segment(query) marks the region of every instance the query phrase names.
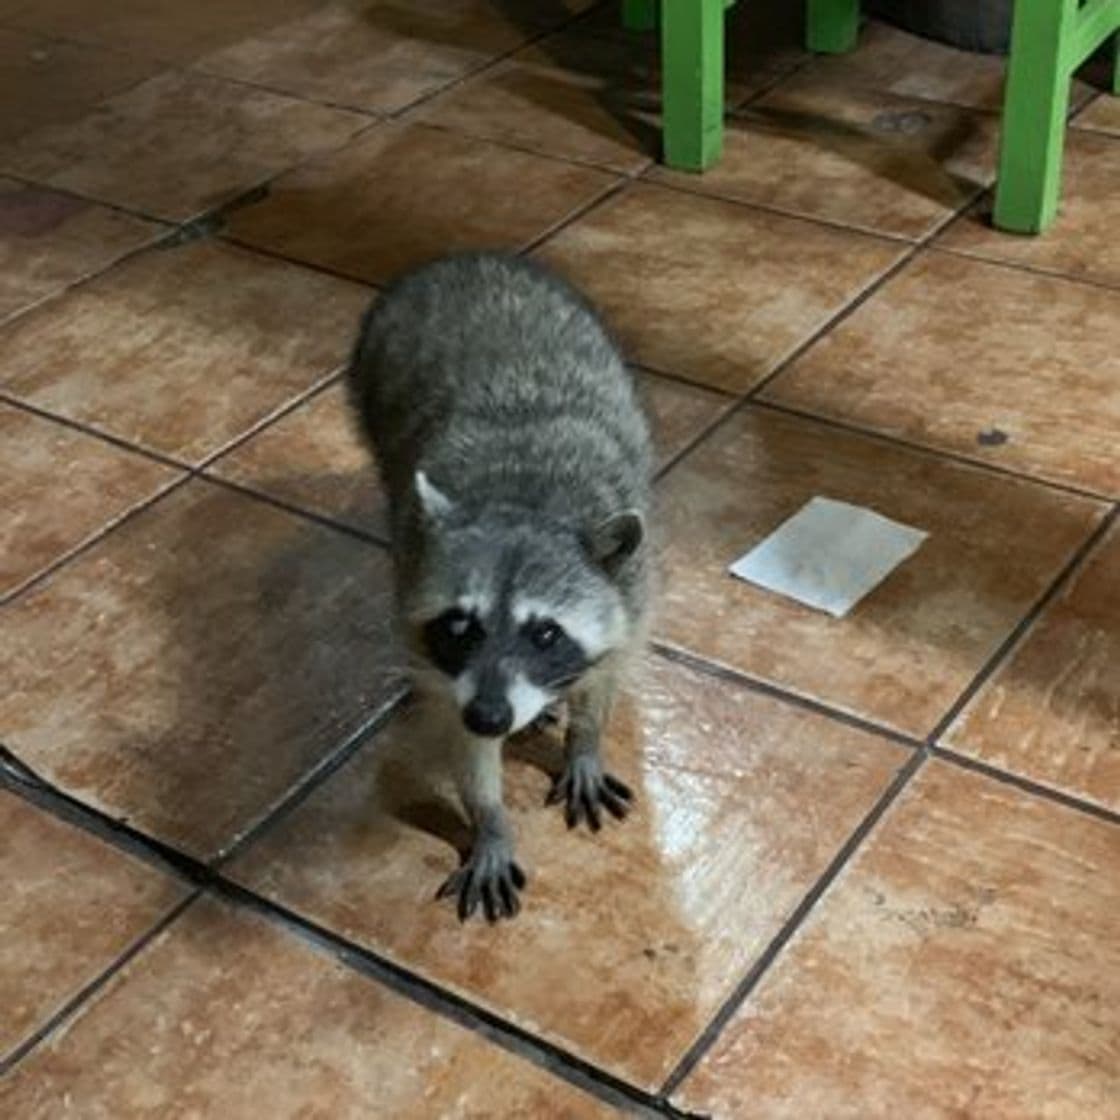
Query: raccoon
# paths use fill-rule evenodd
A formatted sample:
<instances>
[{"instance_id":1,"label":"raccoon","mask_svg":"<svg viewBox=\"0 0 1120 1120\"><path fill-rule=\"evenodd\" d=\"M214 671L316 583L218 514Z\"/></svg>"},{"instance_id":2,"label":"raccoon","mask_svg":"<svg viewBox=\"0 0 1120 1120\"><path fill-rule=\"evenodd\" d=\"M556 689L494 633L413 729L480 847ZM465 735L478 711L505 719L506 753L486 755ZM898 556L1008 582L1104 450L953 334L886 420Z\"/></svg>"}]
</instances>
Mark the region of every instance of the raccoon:
<instances>
[{"instance_id":1,"label":"raccoon","mask_svg":"<svg viewBox=\"0 0 1120 1120\"><path fill-rule=\"evenodd\" d=\"M596 312L572 287L542 267L507 254L469 253L440 258L396 279L365 315L348 370L351 403L370 443L388 496L397 621L418 696L444 713L458 787L474 833L469 857L439 890L439 897L456 896L461 921L480 910L489 921L515 916L526 877L515 860L514 839L502 799L501 754L504 739L566 708L565 765L547 800L564 804L568 826L599 829L604 811L621 820L632 802L631 790L604 770L599 744L624 660L643 644L649 582L648 518L652 472L651 432L631 376Z\"/></svg>"}]
</instances>

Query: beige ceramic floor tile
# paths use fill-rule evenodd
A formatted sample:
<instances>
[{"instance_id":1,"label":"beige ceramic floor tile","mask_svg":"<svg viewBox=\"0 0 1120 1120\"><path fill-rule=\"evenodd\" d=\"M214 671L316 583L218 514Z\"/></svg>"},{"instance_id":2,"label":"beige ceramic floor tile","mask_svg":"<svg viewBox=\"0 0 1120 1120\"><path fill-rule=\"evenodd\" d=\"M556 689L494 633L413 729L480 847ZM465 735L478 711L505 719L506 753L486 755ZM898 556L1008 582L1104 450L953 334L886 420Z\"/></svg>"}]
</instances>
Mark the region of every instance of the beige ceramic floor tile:
<instances>
[{"instance_id":1,"label":"beige ceramic floor tile","mask_svg":"<svg viewBox=\"0 0 1120 1120\"><path fill-rule=\"evenodd\" d=\"M862 29L858 48L850 54L818 57L809 67L809 72L831 79L869 86L889 93L1002 112L1005 59L1000 56L968 52L910 34L874 20ZM1092 95L1092 88L1081 81L1074 81L1070 101L1076 105Z\"/></svg>"},{"instance_id":2,"label":"beige ceramic floor tile","mask_svg":"<svg viewBox=\"0 0 1120 1120\"><path fill-rule=\"evenodd\" d=\"M727 422L669 473L660 494L664 581L654 634L672 645L917 736L927 735L1091 532L1107 507L1028 482L1007 478L765 410L750 410ZM837 619L730 576L727 566L762 541L815 495L850 502L930 533L924 545L844 618Z\"/></svg>"},{"instance_id":3,"label":"beige ceramic floor tile","mask_svg":"<svg viewBox=\"0 0 1120 1120\"><path fill-rule=\"evenodd\" d=\"M1120 98L1104 94L1099 97L1081 113L1076 118L1074 123L1076 128L1088 129L1120 135Z\"/></svg>"},{"instance_id":4,"label":"beige ceramic floor tile","mask_svg":"<svg viewBox=\"0 0 1120 1120\"><path fill-rule=\"evenodd\" d=\"M574 210L590 202L616 181L611 175L421 126L385 125L336 153L276 180L263 202L237 210L229 219L229 233L239 241L372 282L384 282L398 272L446 252L475 248L520 248L544 234Z\"/></svg>"},{"instance_id":5,"label":"beige ceramic floor tile","mask_svg":"<svg viewBox=\"0 0 1120 1120\"><path fill-rule=\"evenodd\" d=\"M1120 138L1070 129L1066 141L1059 213L1053 225L1039 236L1019 236L999 231L991 227L991 202L986 200L956 222L937 241L938 246L990 259L1065 275L1120 288L1120 189Z\"/></svg>"},{"instance_id":6,"label":"beige ceramic floor tile","mask_svg":"<svg viewBox=\"0 0 1120 1120\"><path fill-rule=\"evenodd\" d=\"M1120 829L967 772L934 762L882 823L686 1084L677 1102L728 1120L827 1117L831 1120L949 1120L955 1118L1078 1120L1114 1115L1120 1084Z\"/></svg>"},{"instance_id":7,"label":"beige ceramic floor tile","mask_svg":"<svg viewBox=\"0 0 1120 1120\"><path fill-rule=\"evenodd\" d=\"M350 417L344 385L336 385L325 390L216 461L210 469L211 473L287 503L335 519L360 530L382 537L387 536L385 501L370 453ZM689 444L731 404L731 398L646 373L641 379L662 466Z\"/></svg>"},{"instance_id":8,"label":"beige ceramic floor tile","mask_svg":"<svg viewBox=\"0 0 1120 1120\"><path fill-rule=\"evenodd\" d=\"M0 319L111 264L115 259L147 243L163 232L163 227L88 202L0 177Z\"/></svg>"},{"instance_id":9,"label":"beige ceramic floor tile","mask_svg":"<svg viewBox=\"0 0 1120 1120\"><path fill-rule=\"evenodd\" d=\"M255 34L314 8L321 0L223 0L219 3L178 4L160 0L12 0L11 23L65 39L104 44L133 51L140 55L183 62L206 50Z\"/></svg>"},{"instance_id":10,"label":"beige ceramic floor tile","mask_svg":"<svg viewBox=\"0 0 1120 1120\"><path fill-rule=\"evenodd\" d=\"M0 575L0 599L124 513L154 495L180 475L175 470L50 421L0 403Z\"/></svg>"},{"instance_id":11,"label":"beige ceramic floor tile","mask_svg":"<svg viewBox=\"0 0 1120 1120\"><path fill-rule=\"evenodd\" d=\"M0 616L0 720L7 746L42 776L72 795L200 857L211 856L224 849L279 801L294 784L395 696L388 639L388 563L381 550L212 484L194 481L125 524L37 588L7 605Z\"/></svg>"},{"instance_id":12,"label":"beige ceramic floor tile","mask_svg":"<svg viewBox=\"0 0 1120 1120\"><path fill-rule=\"evenodd\" d=\"M1120 458L1116 453L1120 424L1120 352L1115 344L1120 312L1120 292L932 252L917 259L767 387L763 396L816 414L852 422L990 464L1105 494L1120 495Z\"/></svg>"},{"instance_id":13,"label":"beige ceramic floor tile","mask_svg":"<svg viewBox=\"0 0 1120 1120\"><path fill-rule=\"evenodd\" d=\"M639 384L650 420L659 467L663 468L699 436L734 404L734 398L707 389L654 374L644 373L640 375Z\"/></svg>"},{"instance_id":14,"label":"beige ceramic floor tile","mask_svg":"<svg viewBox=\"0 0 1120 1120\"><path fill-rule=\"evenodd\" d=\"M585 0L541 0L513 5L495 0L338 0L322 5L301 18L274 28L260 36L247 38L199 61L199 67L215 74L256 83L307 98L373 111L393 113L453 82L587 6Z\"/></svg>"},{"instance_id":15,"label":"beige ceramic floor tile","mask_svg":"<svg viewBox=\"0 0 1120 1120\"><path fill-rule=\"evenodd\" d=\"M721 389L741 393L751 388L896 260L904 248L899 244L651 185L637 184L570 225L542 248L539 255L565 272L605 309L633 361Z\"/></svg>"},{"instance_id":16,"label":"beige ceramic floor tile","mask_svg":"<svg viewBox=\"0 0 1120 1120\"><path fill-rule=\"evenodd\" d=\"M1120 532L1113 530L1105 543L1031 629L1015 653L980 693L947 736L948 744L962 752L1081 797L1085 797L1120 812L1120 620Z\"/></svg>"},{"instance_id":17,"label":"beige ceramic floor tile","mask_svg":"<svg viewBox=\"0 0 1120 1120\"><path fill-rule=\"evenodd\" d=\"M350 413L345 386L336 383L216 461L209 472L297 507L339 520L361 531L385 537L386 533L384 498L370 452L360 436Z\"/></svg>"},{"instance_id":18,"label":"beige ceramic floor tile","mask_svg":"<svg viewBox=\"0 0 1120 1120\"><path fill-rule=\"evenodd\" d=\"M5 108L0 117L0 142L8 141L25 132L79 116L102 99L113 95L156 73L160 66L151 60L81 44L54 41L42 36L0 28L0 104Z\"/></svg>"},{"instance_id":19,"label":"beige ceramic floor tile","mask_svg":"<svg viewBox=\"0 0 1120 1120\"><path fill-rule=\"evenodd\" d=\"M509 60L422 106L418 117L459 131L550 154L600 165L623 172L637 171L659 152L660 142L660 34L638 34L621 27L618 4L607 4L572 28L524 48ZM793 48L788 20L767 27L757 4L742 4L731 15L727 40L725 105L736 106L801 60L801 50Z\"/></svg>"},{"instance_id":20,"label":"beige ceramic floor tile","mask_svg":"<svg viewBox=\"0 0 1120 1120\"><path fill-rule=\"evenodd\" d=\"M519 836L519 857L531 877L520 917L500 927L458 923L451 905L432 896L454 866L465 829L446 795L445 768L417 713L397 725L234 864L236 878L351 938L377 949L648 1089L654 1090L778 929L907 757L904 749L745 689L653 659L642 668L634 696L617 710L606 754L638 799L631 818L598 834L566 831L560 811L543 805L560 743L544 737L517 745L506 765L506 789Z\"/></svg>"},{"instance_id":21,"label":"beige ceramic floor tile","mask_svg":"<svg viewBox=\"0 0 1120 1120\"><path fill-rule=\"evenodd\" d=\"M339 1120L367 1120L371 1117L497 1117L581 1120L617 1115L615 1111L541 1069L332 960L258 917L206 900L196 904L122 972L68 1030L40 1048L20 1066L3 1093L11 1115L40 1120L59 1115L60 1102L72 1102L85 1120L176 1120L219 1115L230 1120L256 1120L264 1115L282 1120L319 1116Z\"/></svg>"},{"instance_id":22,"label":"beige ceramic floor tile","mask_svg":"<svg viewBox=\"0 0 1120 1120\"><path fill-rule=\"evenodd\" d=\"M69 418L82 421L147 448L193 463L213 452L329 373L345 360L370 293L359 286L226 245L204 241L173 249L157 249L134 257L96 279L16 319L0 331L0 386L13 395Z\"/></svg>"},{"instance_id":23,"label":"beige ceramic floor tile","mask_svg":"<svg viewBox=\"0 0 1120 1120\"><path fill-rule=\"evenodd\" d=\"M100 104L95 110L72 122L36 130L0 148L0 167L32 180L166 219L182 221L224 204L269 177L299 163L314 154L338 146L371 122L367 116L313 104L206 76L175 71L160 75Z\"/></svg>"},{"instance_id":24,"label":"beige ceramic floor tile","mask_svg":"<svg viewBox=\"0 0 1120 1120\"><path fill-rule=\"evenodd\" d=\"M0 1033L0 1061L106 968L185 894L184 888L150 867L0 789L0 875L4 884L4 903L0 917Z\"/></svg>"},{"instance_id":25,"label":"beige ceramic floor tile","mask_svg":"<svg viewBox=\"0 0 1120 1120\"><path fill-rule=\"evenodd\" d=\"M623 174L638 171L657 154L659 139L656 49L639 43L601 39L589 36L562 34L530 47L475 78L424 104L412 117L460 132L563 158L594 164Z\"/></svg>"},{"instance_id":26,"label":"beige ceramic floor tile","mask_svg":"<svg viewBox=\"0 0 1120 1120\"><path fill-rule=\"evenodd\" d=\"M955 107L904 99L854 86L809 79L793 79L728 121L723 160L703 177L656 168L649 173L658 180L707 194L752 202L892 235L914 238L924 236L976 195L994 176L997 117Z\"/></svg>"}]
</instances>

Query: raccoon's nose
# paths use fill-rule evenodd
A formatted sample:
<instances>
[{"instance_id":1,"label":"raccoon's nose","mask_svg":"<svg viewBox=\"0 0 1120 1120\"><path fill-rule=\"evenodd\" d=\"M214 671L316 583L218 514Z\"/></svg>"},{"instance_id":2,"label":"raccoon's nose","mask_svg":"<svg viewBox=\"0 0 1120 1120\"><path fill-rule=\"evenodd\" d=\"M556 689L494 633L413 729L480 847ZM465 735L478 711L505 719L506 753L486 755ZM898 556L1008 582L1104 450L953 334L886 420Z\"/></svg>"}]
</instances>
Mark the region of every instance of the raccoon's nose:
<instances>
[{"instance_id":1,"label":"raccoon's nose","mask_svg":"<svg viewBox=\"0 0 1120 1120\"><path fill-rule=\"evenodd\" d=\"M496 737L506 734L512 726L513 718L513 710L511 704L502 696L491 698L483 698L477 697L468 704L463 713L464 724L472 733L486 737Z\"/></svg>"}]
</instances>

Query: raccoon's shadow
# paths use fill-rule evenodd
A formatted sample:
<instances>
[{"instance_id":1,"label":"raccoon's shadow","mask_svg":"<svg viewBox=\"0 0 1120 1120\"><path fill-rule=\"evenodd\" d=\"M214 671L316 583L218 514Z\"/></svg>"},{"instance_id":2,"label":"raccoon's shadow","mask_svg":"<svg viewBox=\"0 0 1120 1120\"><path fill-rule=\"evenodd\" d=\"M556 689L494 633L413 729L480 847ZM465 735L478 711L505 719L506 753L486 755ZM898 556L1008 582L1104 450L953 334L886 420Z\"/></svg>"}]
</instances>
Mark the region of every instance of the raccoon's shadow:
<instances>
[{"instance_id":1,"label":"raccoon's shadow","mask_svg":"<svg viewBox=\"0 0 1120 1120\"><path fill-rule=\"evenodd\" d=\"M119 705L111 726L114 765L112 797L140 827L203 859L222 859L263 823L313 772L405 691L401 660L391 640L388 562L383 549L200 478L169 496L146 517L159 518L157 534L148 529L143 543L155 558L134 568L126 613L118 625L124 667L137 681L136 696Z\"/></svg>"},{"instance_id":2,"label":"raccoon's shadow","mask_svg":"<svg viewBox=\"0 0 1120 1120\"><path fill-rule=\"evenodd\" d=\"M376 747L376 755L371 764L369 810L384 815L409 828L426 833L454 848L461 861L468 857L473 833L454 787L451 761L437 721L430 718L418 703L409 698L395 720L395 726ZM504 750L504 768L519 764L540 773L551 783L560 773L563 761L563 743L555 732L531 730L509 739Z\"/></svg>"},{"instance_id":3,"label":"raccoon's shadow","mask_svg":"<svg viewBox=\"0 0 1120 1120\"><path fill-rule=\"evenodd\" d=\"M906 191L943 207L954 207L987 185L981 176L951 170L953 158L971 150L979 155L984 141L984 128L974 120L961 116L939 130L933 114L922 111L883 112L866 125L851 124L806 110L762 106L742 111L727 122L730 129L805 142ZM931 129L931 140L924 136Z\"/></svg>"},{"instance_id":4,"label":"raccoon's shadow","mask_svg":"<svg viewBox=\"0 0 1120 1120\"><path fill-rule=\"evenodd\" d=\"M503 23L523 45L534 51L535 68L517 75L516 95L551 114L567 115L592 133L616 134L619 128L630 135L643 151L652 151L658 143L659 129L648 113L657 106L655 68L649 63L651 42L636 35L611 40L585 35L575 40L545 32L571 27L573 8L563 0L491 0L497 24ZM461 49L464 45L462 25L414 9L406 13L380 4L363 12L364 21L381 31L394 32L437 46ZM580 80L578 87L583 97L572 97L572 76Z\"/></svg>"}]
</instances>

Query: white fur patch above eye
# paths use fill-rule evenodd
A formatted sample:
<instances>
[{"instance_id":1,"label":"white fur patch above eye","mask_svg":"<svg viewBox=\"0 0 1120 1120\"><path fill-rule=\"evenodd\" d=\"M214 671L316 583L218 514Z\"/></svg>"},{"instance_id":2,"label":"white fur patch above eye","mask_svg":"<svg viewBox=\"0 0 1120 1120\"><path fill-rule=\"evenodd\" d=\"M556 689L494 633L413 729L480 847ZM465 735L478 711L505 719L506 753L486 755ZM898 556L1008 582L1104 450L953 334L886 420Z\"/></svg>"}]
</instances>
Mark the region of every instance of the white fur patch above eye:
<instances>
[{"instance_id":1,"label":"white fur patch above eye","mask_svg":"<svg viewBox=\"0 0 1120 1120\"><path fill-rule=\"evenodd\" d=\"M586 657L593 660L619 643L621 628L621 611L617 602L607 599L598 604L586 602L573 608L558 608L537 600L526 599L514 601L512 611L515 622L520 626L533 619L542 620L549 619L555 622L580 646Z\"/></svg>"},{"instance_id":2,"label":"white fur patch above eye","mask_svg":"<svg viewBox=\"0 0 1120 1120\"><path fill-rule=\"evenodd\" d=\"M469 592L459 598L456 605L459 609L480 619L484 618L490 613L492 606L492 600L489 595L480 591L475 592Z\"/></svg>"},{"instance_id":3,"label":"white fur patch above eye","mask_svg":"<svg viewBox=\"0 0 1120 1120\"><path fill-rule=\"evenodd\" d=\"M511 732L523 730L556 698L537 687L519 673L512 680L509 686L507 697L513 709L513 722Z\"/></svg>"}]
</instances>

